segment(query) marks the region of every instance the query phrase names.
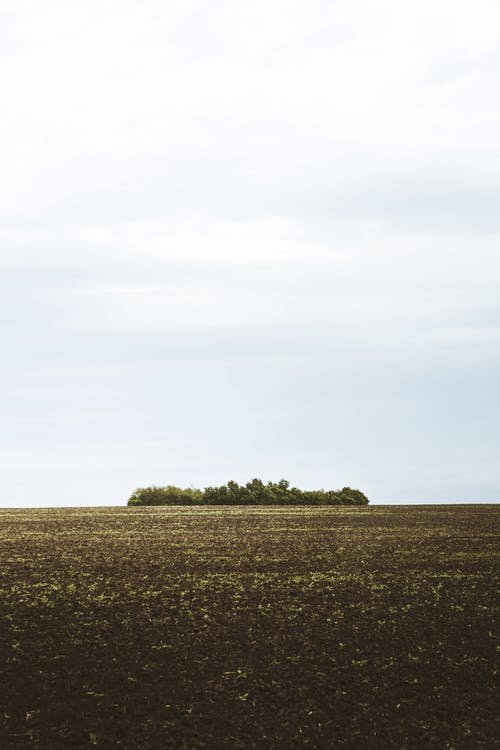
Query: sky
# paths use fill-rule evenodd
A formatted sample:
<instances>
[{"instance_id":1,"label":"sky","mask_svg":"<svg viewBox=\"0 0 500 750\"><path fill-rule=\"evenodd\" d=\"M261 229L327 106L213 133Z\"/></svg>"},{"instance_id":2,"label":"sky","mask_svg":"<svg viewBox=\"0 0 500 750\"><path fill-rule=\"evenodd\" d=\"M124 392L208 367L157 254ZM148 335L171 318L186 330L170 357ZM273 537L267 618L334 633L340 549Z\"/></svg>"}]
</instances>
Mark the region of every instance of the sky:
<instances>
[{"instance_id":1,"label":"sky","mask_svg":"<svg viewBox=\"0 0 500 750\"><path fill-rule=\"evenodd\" d=\"M418 3L387 0L0 0L0 506L122 505L135 488L153 484L203 487L235 480L286 478L301 488L359 487L376 503L500 501L500 407L500 4L495 0L422 0Z\"/></svg>"}]
</instances>

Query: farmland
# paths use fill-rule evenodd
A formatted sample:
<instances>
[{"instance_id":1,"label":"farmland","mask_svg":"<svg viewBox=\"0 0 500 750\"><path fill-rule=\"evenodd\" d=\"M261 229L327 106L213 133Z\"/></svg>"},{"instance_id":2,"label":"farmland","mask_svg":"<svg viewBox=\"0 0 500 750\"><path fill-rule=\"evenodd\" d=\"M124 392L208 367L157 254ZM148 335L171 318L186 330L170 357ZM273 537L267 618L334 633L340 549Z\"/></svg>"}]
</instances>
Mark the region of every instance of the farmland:
<instances>
[{"instance_id":1,"label":"farmland","mask_svg":"<svg viewBox=\"0 0 500 750\"><path fill-rule=\"evenodd\" d=\"M496 745L495 640L500 513L497 505L482 506L267 508L78 508L0 511L0 747L10 750L67 750L71 748L118 748L146 750L344 748L445 749L492 748Z\"/></svg>"}]
</instances>

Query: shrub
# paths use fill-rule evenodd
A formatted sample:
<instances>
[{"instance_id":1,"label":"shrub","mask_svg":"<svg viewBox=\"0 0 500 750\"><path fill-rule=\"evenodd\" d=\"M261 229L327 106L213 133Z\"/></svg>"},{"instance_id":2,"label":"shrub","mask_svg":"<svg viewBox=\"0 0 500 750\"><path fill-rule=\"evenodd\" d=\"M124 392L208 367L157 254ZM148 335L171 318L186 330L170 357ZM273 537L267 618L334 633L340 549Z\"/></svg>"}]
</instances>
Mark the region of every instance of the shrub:
<instances>
[{"instance_id":1,"label":"shrub","mask_svg":"<svg viewBox=\"0 0 500 750\"><path fill-rule=\"evenodd\" d=\"M190 488L184 489L171 485L164 487L154 486L136 489L127 502L129 506L136 506L151 505L155 506L166 505L192 505L201 503L203 496L203 492L197 489Z\"/></svg>"},{"instance_id":2,"label":"shrub","mask_svg":"<svg viewBox=\"0 0 500 750\"><path fill-rule=\"evenodd\" d=\"M369 501L366 495L359 490L345 487L340 490L311 490L303 491L295 487L290 487L290 483L285 478L276 483L270 482L266 484L258 478L254 478L243 486L233 481L228 481L226 485L215 487L207 487L204 491L191 488L184 489L171 485L163 487L154 486L136 489L127 502L129 506L158 505L367 505Z\"/></svg>"}]
</instances>

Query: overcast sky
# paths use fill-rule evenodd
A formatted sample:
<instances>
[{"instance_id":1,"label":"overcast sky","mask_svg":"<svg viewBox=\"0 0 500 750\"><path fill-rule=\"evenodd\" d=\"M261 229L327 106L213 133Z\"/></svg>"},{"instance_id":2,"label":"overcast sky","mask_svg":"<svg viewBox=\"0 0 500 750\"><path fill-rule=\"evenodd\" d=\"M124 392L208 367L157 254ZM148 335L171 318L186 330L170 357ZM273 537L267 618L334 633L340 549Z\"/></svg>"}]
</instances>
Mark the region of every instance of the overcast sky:
<instances>
[{"instance_id":1,"label":"overcast sky","mask_svg":"<svg viewBox=\"0 0 500 750\"><path fill-rule=\"evenodd\" d=\"M154 484L206 485L259 476L266 480L284 477L304 488L358 486L375 502L500 501L500 5L497 0L376 0L0 0L0 410L0 505L122 504L136 487Z\"/></svg>"}]
</instances>

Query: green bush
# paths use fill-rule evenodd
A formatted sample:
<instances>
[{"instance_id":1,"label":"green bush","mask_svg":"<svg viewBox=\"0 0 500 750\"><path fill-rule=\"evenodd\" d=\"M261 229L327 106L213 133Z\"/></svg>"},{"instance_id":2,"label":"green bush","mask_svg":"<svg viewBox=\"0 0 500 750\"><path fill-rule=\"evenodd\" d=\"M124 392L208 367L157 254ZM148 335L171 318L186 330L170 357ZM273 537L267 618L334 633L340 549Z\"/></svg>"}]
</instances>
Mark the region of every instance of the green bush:
<instances>
[{"instance_id":1,"label":"green bush","mask_svg":"<svg viewBox=\"0 0 500 750\"><path fill-rule=\"evenodd\" d=\"M295 487L290 487L290 483L283 479L276 483L270 482L266 484L256 477L243 486L231 480L224 485L216 487L207 487L204 491L191 488L184 489L171 485L164 487L152 486L135 490L128 501L128 506L191 505L348 505L367 505L369 500L361 491L347 487L337 490L312 490L303 491Z\"/></svg>"},{"instance_id":2,"label":"green bush","mask_svg":"<svg viewBox=\"0 0 500 750\"><path fill-rule=\"evenodd\" d=\"M151 505L155 506L166 505L191 505L200 504L203 500L203 492L197 489L188 488L184 489L171 485L164 487L152 486L135 490L128 501L128 506L136 506Z\"/></svg>"}]
</instances>

